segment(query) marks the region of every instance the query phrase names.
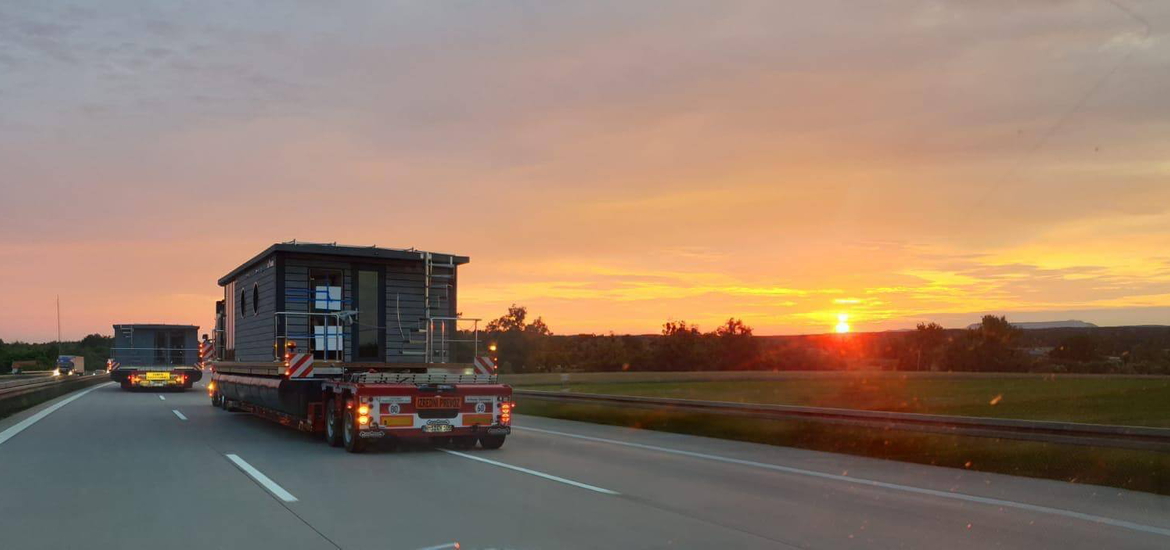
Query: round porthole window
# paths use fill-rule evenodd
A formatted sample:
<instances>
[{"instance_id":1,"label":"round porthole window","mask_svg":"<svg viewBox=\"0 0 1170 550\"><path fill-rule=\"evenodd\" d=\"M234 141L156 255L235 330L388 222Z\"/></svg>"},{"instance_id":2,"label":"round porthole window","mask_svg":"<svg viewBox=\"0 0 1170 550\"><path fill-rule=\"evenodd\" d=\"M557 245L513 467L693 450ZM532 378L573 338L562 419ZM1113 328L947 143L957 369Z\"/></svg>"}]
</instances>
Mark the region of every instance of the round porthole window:
<instances>
[{"instance_id":1,"label":"round porthole window","mask_svg":"<svg viewBox=\"0 0 1170 550\"><path fill-rule=\"evenodd\" d=\"M254 315L258 315L259 303L259 294L258 283L253 285L252 294L252 310Z\"/></svg>"},{"instance_id":2,"label":"round porthole window","mask_svg":"<svg viewBox=\"0 0 1170 550\"><path fill-rule=\"evenodd\" d=\"M240 317L246 316L246 291L242 290L240 294L239 305L239 313Z\"/></svg>"}]
</instances>

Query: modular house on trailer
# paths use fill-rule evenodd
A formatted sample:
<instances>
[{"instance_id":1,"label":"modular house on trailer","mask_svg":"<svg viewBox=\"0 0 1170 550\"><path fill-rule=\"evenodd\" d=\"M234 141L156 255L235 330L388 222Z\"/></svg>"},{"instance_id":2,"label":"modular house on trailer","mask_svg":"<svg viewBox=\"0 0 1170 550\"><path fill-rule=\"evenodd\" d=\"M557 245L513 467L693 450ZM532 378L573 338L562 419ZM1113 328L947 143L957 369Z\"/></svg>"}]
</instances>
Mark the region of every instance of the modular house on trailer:
<instances>
[{"instance_id":1,"label":"modular house on trailer","mask_svg":"<svg viewBox=\"0 0 1170 550\"><path fill-rule=\"evenodd\" d=\"M199 327L195 325L161 324L115 324L114 328L114 340L108 365L112 379L121 383L123 388L157 386L174 386L188 388L202 377L197 367L199 360L197 335Z\"/></svg>"},{"instance_id":2,"label":"modular house on trailer","mask_svg":"<svg viewBox=\"0 0 1170 550\"><path fill-rule=\"evenodd\" d=\"M468 257L416 250L295 242L273 244L217 281L224 290L224 300L217 304L216 357L225 362L270 362L283 360L285 352L292 348L301 353L312 353L314 360L356 364L375 363L389 367L412 364L471 362L478 346L476 320L458 318L456 297L458 266L468 263Z\"/></svg>"}]
</instances>

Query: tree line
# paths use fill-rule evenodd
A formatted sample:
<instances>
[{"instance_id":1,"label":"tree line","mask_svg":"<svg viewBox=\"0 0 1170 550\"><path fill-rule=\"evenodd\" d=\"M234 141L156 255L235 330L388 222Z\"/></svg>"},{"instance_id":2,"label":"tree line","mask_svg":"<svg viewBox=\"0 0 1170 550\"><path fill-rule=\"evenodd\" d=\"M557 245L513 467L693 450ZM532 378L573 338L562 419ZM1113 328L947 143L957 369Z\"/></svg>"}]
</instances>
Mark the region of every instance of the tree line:
<instances>
[{"instance_id":1,"label":"tree line","mask_svg":"<svg viewBox=\"0 0 1170 550\"><path fill-rule=\"evenodd\" d=\"M657 335L556 335L540 316L530 321L527 307L512 305L504 315L488 323L482 338L497 345L494 353L502 372L568 372L730 370L830 370L871 369L910 371L1055 372L1145 374L1170 374L1170 326L1148 326L1020 330L1002 316L988 315L973 329L947 329L935 323L920 323L915 330L870 333L782 336L754 336L752 328L734 317L709 332L685 321L666 321ZM34 361L34 369L52 369L58 354L84 356L89 369L104 366L113 343L113 337L93 333L78 341L38 343L0 341L0 375L10 372L13 361Z\"/></svg>"},{"instance_id":2,"label":"tree line","mask_svg":"<svg viewBox=\"0 0 1170 550\"><path fill-rule=\"evenodd\" d=\"M870 333L781 336L754 336L752 328L734 317L709 332L685 321L667 321L658 335L555 335L540 316L530 322L526 307L512 305L506 314L486 325L486 339L496 344L495 356L502 372L686 371L691 370L829 370L872 369L908 371L1061 372L1149 374L1170 374L1170 327L1126 327L1023 330L1012 325L1004 316L985 315L977 327L969 329L947 329L936 323L921 323L914 330Z\"/></svg>"},{"instance_id":3,"label":"tree line","mask_svg":"<svg viewBox=\"0 0 1170 550\"><path fill-rule=\"evenodd\" d=\"M106 362L110 355L110 350L113 344L113 337L96 334L91 334L78 341L49 342L45 343L6 342L0 338L0 374L10 373L13 362L34 362L27 370L46 370L54 368L58 355L73 355L85 357L86 369L105 368Z\"/></svg>"}]
</instances>

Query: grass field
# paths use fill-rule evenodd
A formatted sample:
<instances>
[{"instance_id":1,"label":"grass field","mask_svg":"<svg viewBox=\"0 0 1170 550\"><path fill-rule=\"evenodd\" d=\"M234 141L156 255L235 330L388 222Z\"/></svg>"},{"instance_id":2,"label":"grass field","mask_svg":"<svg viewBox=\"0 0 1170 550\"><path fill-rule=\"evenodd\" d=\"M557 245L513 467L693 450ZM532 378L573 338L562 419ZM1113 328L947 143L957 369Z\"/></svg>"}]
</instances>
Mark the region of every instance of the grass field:
<instances>
[{"instance_id":1,"label":"grass field","mask_svg":"<svg viewBox=\"0 0 1170 550\"><path fill-rule=\"evenodd\" d=\"M519 398L519 413L768 444L965 469L1060 480L1070 482L1109 486L1170 495L1170 453L1103 448L865 428L807 422L731 418L714 415L620 408L591 405L550 403Z\"/></svg>"},{"instance_id":2,"label":"grass field","mask_svg":"<svg viewBox=\"0 0 1170 550\"><path fill-rule=\"evenodd\" d=\"M623 382L619 376L605 381L551 385L516 385L530 389L560 390L565 387L574 392L615 394L705 400L845 408L902 412L1166 427L1170 427L1170 378L1135 377L901 376L891 373L864 375L853 373L828 373L822 376L769 380L734 380Z\"/></svg>"},{"instance_id":3,"label":"grass field","mask_svg":"<svg viewBox=\"0 0 1170 550\"><path fill-rule=\"evenodd\" d=\"M918 413L1170 427L1170 378L1146 377L1070 376L868 372L807 373L620 373L571 375L566 381L559 375L515 375L504 381L518 388L706 400L861 409ZM794 447L934 465L1120 487L1170 495L1170 453L1116 449L854 427L813 422L745 419L691 412L662 411L520 399L518 409L520 413Z\"/></svg>"}]
</instances>

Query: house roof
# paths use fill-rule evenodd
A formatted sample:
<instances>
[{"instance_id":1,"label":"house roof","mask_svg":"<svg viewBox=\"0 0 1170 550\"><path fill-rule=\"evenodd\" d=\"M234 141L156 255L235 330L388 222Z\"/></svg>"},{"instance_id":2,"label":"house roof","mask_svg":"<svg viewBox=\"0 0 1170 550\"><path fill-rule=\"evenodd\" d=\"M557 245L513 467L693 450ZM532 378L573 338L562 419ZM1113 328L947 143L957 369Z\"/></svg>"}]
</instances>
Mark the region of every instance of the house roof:
<instances>
[{"instance_id":1,"label":"house roof","mask_svg":"<svg viewBox=\"0 0 1170 550\"><path fill-rule=\"evenodd\" d=\"M126 323L124 324L114 324L113 327L116 331L124 327L128 327L138 329L193 329L197 331L200 327L197 325L172 324L152 323Z\"/></svg>"},{"instance_id":2,"label":"house roof","mask_svg":"<svg viewBox=\"0 0 1170 550\"><path fill-rule=\"evenodd\" d=\"M218 285L223 286L251 266L276 252L289 252L305 254L374 259L413 260L422 261L427 251L412 249L380 248L376 246L363 246L341 245L334 243L309 243L299 242L293 241L274 244L239 266L218 280ZM444 253L429 252L436 263L452 263L456 265L466 264L470 261L468 257Z\"/></svg>"}]
</instances>

